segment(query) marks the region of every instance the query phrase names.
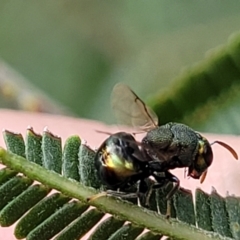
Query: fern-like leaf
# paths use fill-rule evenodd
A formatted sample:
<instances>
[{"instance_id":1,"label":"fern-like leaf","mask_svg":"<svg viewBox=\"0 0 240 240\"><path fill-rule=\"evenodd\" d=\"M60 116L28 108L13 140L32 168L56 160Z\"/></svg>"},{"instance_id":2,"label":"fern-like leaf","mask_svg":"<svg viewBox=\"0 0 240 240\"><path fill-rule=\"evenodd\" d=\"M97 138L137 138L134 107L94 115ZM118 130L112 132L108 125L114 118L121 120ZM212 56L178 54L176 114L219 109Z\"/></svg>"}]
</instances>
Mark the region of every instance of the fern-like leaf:
<instances>
[{"instance_id":1,"label":"fern-like leaf","mask_svg":"<svg viewBox=\"0 0 240 240\"><path fill-rule=\"evenodd\" d=\"M87 203L87 198L95 194L97 191L78 182L78 178L90 186L100 187L93 164L95 152L85 145L80 143L79 137L74 136L69 138L65 144L63 154L61 152L61 139L53 135L46 129L43 134L43 138L49 138L43 143L40 136L30 128L27 131L26 143L35 142L30 149L24 145L23 137L5 130L4 137L9 151L0 150L0 161L9 168L0 169L0 192L7 199L4 203L0 212L0 222L2 226L9 226L19 219L15 229L16 238L39 239L50 239L56 235L56 239L77 239L82 237L98 223L98 226L91 235L90 239L117 239L123 234L128 234L129 239L135 239L138 235L138 239L159 239L163 234L174 239L221 239L221 236L238 238L239 233L234 227L239 220L232 212L233 206L238 206L239 200L233 197L222 198L214 191L210 196L200 190L196 190L196 217L193 206L193 200L191 191L180 189L174 198L172 206L173 217L176 216L178 220L172 218L168 222L163 215L154 212L158 210L163 213L166 202L164 200L164 188L156 191L152 203L152 211L119 199L103 197ZM222 219L221 210L226 203L225 212L233 221L222 227L216 225L215 219ZM35 152L42 161L32 161L25 159L24 156L34 156L27 151L32 151L35 147ZM51 164L44 164L45 158L50 158L55 161L61 162L61 166L57 163L58 168L53 170ZM59 167L65 166L63 171L77 180L71 179L59 174ZM23 186L17 193L19 187L15 187L14 191L10 191L8 185ZM197 224L204 229L212 232L207 233L193 226ZM101 220L105 213L109 213L113 216ZM48 194L51 188L61 192ZM204 224L204 219L210 219L214 220ZM142 233L145 228L149 228L150 232ZM211 207L203 210L204 204ZM33 184L33 180L37 181L42 184ZM41 151L39 151L39 142L41 142ZM84 162L89 163L89 169ZM124 224L125 220L131 224ZM90 175L92 180L87 180ZM83 169L78 163L82 163ZM47 165L51 170L46 169ZM26 148L26 153L22 150ZM89 208L91 204L94 208ZM40 162L46 167L41 166ZM47 155L44 151L48 151Z\"/></svg>"}]
</instances>

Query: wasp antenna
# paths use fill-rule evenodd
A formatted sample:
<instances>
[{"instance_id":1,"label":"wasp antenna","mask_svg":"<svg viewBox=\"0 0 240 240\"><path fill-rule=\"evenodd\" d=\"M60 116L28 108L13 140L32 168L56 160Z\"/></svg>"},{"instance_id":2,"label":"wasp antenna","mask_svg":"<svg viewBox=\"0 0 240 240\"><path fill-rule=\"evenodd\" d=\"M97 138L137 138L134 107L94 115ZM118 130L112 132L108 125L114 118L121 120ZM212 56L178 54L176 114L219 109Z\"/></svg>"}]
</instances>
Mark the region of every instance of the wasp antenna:
<instances>
[{"instance_id":1,"label":"wasp antenna","mask_svg":"<svg viewBox=\"0 0 240 240\"><path fill-rule=\"evenodd\" d=\"M98 133L110 135L112 135L112 133L107 132L99 130L94 130Z\"/></svg>"},{"instance_id":2,"label":"wasp antenna","mask_svg":"<svg viewBox=\"0 0 240 240\"><path fill-rule=\"evenodd\" d=\"M207 170L204 172L203 173L200 178L200 183L202 184L204 181L207 175Z\"/></svg>"},{"instance_id":3,"label":"wasp antenna","mask_svg":"<svg viewBox=\"0 0 240 240\"><path fill-rule=\"evenodd\" d=\"M140 131L136 132L133 132L132 135L133 135L136 136L134 135L145 133L147 131Z\"/></svg>"},{"instance_id":4,"label":"wasp antenna","mask_svg":"<svg viewBox=\"0 0 240 240\"><path fill-rule=\"evenodd\" d=\"M217 143L222 146L228 150L229 150L229 151L237 161L238 159L238 155L234 149L232 147L225 143L220 141L214 141L214 142L210 144L212 145L216 143Z\"/></svg>"}]
</instances>

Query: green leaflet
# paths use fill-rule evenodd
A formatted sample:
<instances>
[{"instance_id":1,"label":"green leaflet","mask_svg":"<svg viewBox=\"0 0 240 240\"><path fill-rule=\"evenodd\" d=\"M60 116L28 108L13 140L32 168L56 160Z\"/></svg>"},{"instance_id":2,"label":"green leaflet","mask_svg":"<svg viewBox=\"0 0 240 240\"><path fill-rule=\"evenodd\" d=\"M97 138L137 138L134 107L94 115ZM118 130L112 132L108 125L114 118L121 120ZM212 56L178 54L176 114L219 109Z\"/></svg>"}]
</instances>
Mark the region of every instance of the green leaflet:
<instances>
[{"instance_id":1,"label":"green leaflet","mask_svg":"<svg viewBox=\"0 0 240 240\"><path fill-rule=\"evenodd\" d=\"M225 201L226 205L226 209L227 209L230 226L230 228L232 235L234 239L239 239L240 237L240 227L239 229L240 223L240 217L239 219L240 212L239 214L240 208L240 201L239 197L231 196L227 196Z\"/></svg>"},{"instance_id":2,"label":"green leaflet","mask_svg":"<svg viewBox=\"0 0 240 240\"><path fill-rule=\"evenodd\" d=\"M3 136L7 149L12 152L20 156L25 157L25 144L23 138L21 134L15 133L5 130L3 132Z\"/></svg>"},{"instance_id":3,"label":"green leaflet","mask_svg":"<svg viewBox=\"0 0 240 240\"><path fill-rule=\"evenodd\" d=\"M1 169L0 170L0 186L6 182L17 174L18 173L8 168L3 168Z\"/></svg>"},{"instance_id":4,"label":"green leaflet","mask_svg":"<svg viewBox=\"0 0 240 240\"><path fill-rule=\"evenodd\" d=\"M33 183L33 180L30 179L26 177L20 176L15 176L9 180L2 185L1 184L0 191L0 200L1 198L0 205L0 209L1 211L4 207L25 190Z\"/></svg>"},{"instance_id":5,"label":"green leaflet","mask_svg":"<svg viewBox=\"0 0 240 240\"><path fill-rule=\"evenodd\" d=\"M28 188L19 195L12 201L4 207L0 213L0 222L1 226L10 226L14 223L24 214L30 209L38 202L46 196L50 191L50 189L42 185L33 185Z\"/></svg>"},{"instance_id":6,"label":"green leaflet","mask_svg":"<svg viewBox=\"0 0 240 240\"><path fill-rule=\"evenodd\" d=\"M210 204L211 209L212 225L214 231L220 234L228 237L232 237L232 234L230 230L228 213L226 207L225 199L218 194L214 188L213 188L210 198L211 206Z\"/></svg>"},{"instance_id":7,"label":"green leaflet","mask_svg":"<svg viewBox=\"0 0 240 240\"><path fill-rule=\"evenodd\" d=\"M43 158L42 143L42 137L40 134L36 134L32 128L30 126L28 129L27 127L26 142L26 159L30 161L34 162L40 165L42 165Z\"/></svg>"},{"instance_id":8,"label":"green leaflet","mask_svg":"<svg viewBox=\"0 0 240 240\"><path fill-rule=\"evenodd\" d=\"M50 131L49 133L48 129L45 129L43 133L42 142L43 162L43 166L48 169L51 170L56 171L54 172L61 173L62 171L62 151L61 138L57 136L54 136Z\"/></svg>"},{"instance_id":9,"label":"green leaflet","mask_svg":"<svg viewBox=\"0 0 240 240\"><path fill-rule=\"evenodd\" d=\"M240 52L240 33L236 33L230 37L228 43L208 52L205 59L188 68L175 79L167 91L164 92L153 97L149 103L157 114L160 120L160 124L163 124L167 122L182 122L192 127L202 131L222 133L230 133L235 134L240 132L240 127L237 123L239 118L239 111L237 111L240 102L240 98L238 93L240 88L240 62L239 58Z\"/></svg>"},{"instance_id":10,"label":"green leaflet","mask_svg":"<svg viewBox=\"0 0 240 240\"><path fill-rule=\"evenodd\" d=\"M85 234L89 231L89 227L94 227L99 221L103 216L105 214L100 212L96 209L90 209L90 210L85 212L77 219L58 235L55 239L58 240L76 239L80 239Z\"/></svg>"},{"instance_id":11,"label":"green leaflet","mask_svg":"<svg viewBox=\"0 0 240 240\"><path fill-rule=\"evenodd\" d=\"M27 235L27 239L29 240L48 239L52 238L54 236L64 228L67 226L80 215L88 208L87 206L79 202L75 201L69 203L67 203L61 208L59 209L52 215L41 224L39 225Z\"/></svg>"},{"instance_id":12,"label":"green leaflet","mask_svg":"<svg viewBox=\"0 0 240 240\"><path fill-rule=\"evenodd\" d=\"M139 238L138 236L137 240L159 240L162 236L163 235L155 234L154 234L148 231L149 232L143 233Z\"/></svg>"},{"instance_id":13,"label":"green leaflet","mask_svg":"<svg viewBox=\"0 0 240 240\"><path fill-rule=\"evenodd\" d=\"M35 228L43 222L66 203L72 199L61 194L59 193L54 193L40 201L37 205L28 212L25 217L20 220L17 224L14 233L16 237L20 239L24 238Z\"/></svg>"},{"instance_id":14,"label":"green leaflet","mask_svg":"<svg viewBox=\"0 0 240 240\"><path fill-rule=\"evenodd\" d=\"M195 204L196 212L196 220L199 227L204 229L208 231L212 231L212 219L211 217L210 198L209 194L208 194L204 192L200 189L196 189L195 198L196 196L196 206Z\"/></svg>"},{"instance_id":15,"label":"green leaflet","mask_svg":"<svg viewBox=\"0 0 240 240\"><path fill-rule=\"evenodd\" d=\"M179 220L187 223L193 225L195 225L195 215L193 201L192 192L188 190L181 188L180 188L174 196L174 204L176 211L176 215Z\"/></svg>"},{"instance_id":16,"label":"green leaflet","mask_svg":"<svg viewBox=\"0 0 240 240\"><path fill-rule=\"evenodd\" d=\"M112 216L107 218L102 221L101 222L90 236L90 239L93 240L103 239L107 239L115 232L124 224L124 221L113 217Z\"/></svg>"},{"instance_id":17,"label":"green leaflet","mask_svg":"<svg viewBox=\"0 0 240 240\"><path fill-rule=\"evenodd\" d=\"M77 181L81 180L80 179L78 168L79 164L78 157L79 148L81 143L81 138L80 140L79 136L72 136L66 140L63 151L63 175L67 177L67 178L71 178Z\"/></svg>"},{"instance_id":18,"label":"green leaflet","mask_svg":"<svg viewBox=\"0 0 240 240\"><path fill-rule=\"evenodd\" d=\"M79 168L80 182L84 184L86 186L90 186L96 188L100 188L101 184L101 183L97 175L96 169L94 164L95 152L85 144L83 144L80 146L79 153Z\"/></svg>"},{"instance_id":19,"label":"green leaflet","mask_svg":"<svg viewBox=\"0 0 240 240\"><path fill-rule=\"evenodd\" d=\"M110 236L109 240L122 240L127 239L132 240L136 239L137 236L142 232L144 228L142 228L136 227L130 224L125 224L127 225L124 225L119 229L114 234Z\"/></svg>"}]
</instances>

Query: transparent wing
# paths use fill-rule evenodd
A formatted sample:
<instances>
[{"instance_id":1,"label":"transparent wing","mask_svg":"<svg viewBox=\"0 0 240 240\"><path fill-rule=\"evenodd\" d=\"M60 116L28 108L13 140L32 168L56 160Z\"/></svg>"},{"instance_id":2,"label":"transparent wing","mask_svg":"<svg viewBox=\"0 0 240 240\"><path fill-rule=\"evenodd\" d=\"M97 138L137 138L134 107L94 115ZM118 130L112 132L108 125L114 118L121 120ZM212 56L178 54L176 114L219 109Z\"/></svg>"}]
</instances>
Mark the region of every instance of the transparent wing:
<instances>
[{"instance_id":1,"label":"transparent wing","mask_svg":"<svg viewBox=\"0 0 240 240\"><path fill-rule=\"evenodd\" d=\"M131 126L138 130L144 131L148 131L154 128L158 125L158 119L156 114L147 106L145 104L128 86L122 83L117 83L114 87L112 91L111 98L111 105L118 123L121 124Z\"/></svg>"}]
</instances>

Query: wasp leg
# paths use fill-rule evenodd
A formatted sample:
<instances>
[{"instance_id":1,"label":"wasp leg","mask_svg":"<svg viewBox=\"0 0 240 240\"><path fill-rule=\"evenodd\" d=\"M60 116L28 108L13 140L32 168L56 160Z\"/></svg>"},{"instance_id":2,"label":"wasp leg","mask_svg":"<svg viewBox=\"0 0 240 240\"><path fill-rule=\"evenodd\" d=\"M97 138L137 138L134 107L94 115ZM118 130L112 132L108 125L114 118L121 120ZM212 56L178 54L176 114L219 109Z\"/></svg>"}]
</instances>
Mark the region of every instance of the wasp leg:
<instances>
[{"instance_id":1,"label":"wasp leg","mask_svg":"<svg viewBox=\"0 0 240 240\"><path fill-rule=\"evenodd\" d=\"M171 199L176 192L179 188L180 184L180 180L177 177L170 173L171 172L166 171L164 175L162 177L159 173L153 174L154 177L157 181L157 183L153 184L151 188L153 191L153 189L157 189L162 187L167 184L166 179L168 182L172 182L175 183L173 187L169 193L168 193L166 197L167 203L167 207L166 218L169 218L171 215Z\"/></svg>"},{"instance_id":2,"label":"wasp leg","mask_svg":"<svg viewBox=\"0 0 240 240\"><path fill-rule=\"evenodd\" d=\"M101 192L99 193L87 198L88 203L90 201L92 201L98 198L105 196L107 196L107 192Z\"/></svg>"},{"instance_id":3,"label":"wasp leg","mask_svg":"<svg viewBox=\"0 0 240 240\"><path fill-rule=\"evenodd\" d=\"M141 179L138 185L138 193L137 191L138 197L138 206L142 206L147 207L150 205L148 204L147 203L147 197L149 190L150 192L150 187L149 189L148 185L145 180Z\"/></svg>"},{"instance_id":4,"label":"wasp leg","mask_svg":"<svg viewBox=\"0 0 240 240\"><path fill-rule=\"evenodd\" d=\"M87 197L87 201L92 201L97 199L98 198L105 196L112 196L122 198L136 198L138 197L138 193L129 193L117 191L111 190L106 190L108 191L101 192L88 198Z\"/></svg>"},{"instance_id":5,"label":"wasp leg","mask_svg":"<svg viewBox=\"0 0 240 240\"><path fill-rule=\"evenodd\" d=\"M155 174L153 174L154 177L157 181L157 183L153 184L152 188L155 189L156 189L160 188L166 184L166 180L170 181L171 182L175 183L175 184L171 191L167 194L166 199L171 199L172 197L178 189L180 184L180 180L175 176L169 172L167 170L164 175L165 176L159 176Z\"/></svg>"},{"instance_id":6,"label":"wasp leg","mask_svg":"<svg viewBox=\"0 0 240 240\"><path fill-rule=\"evenodd\" d=\"M167 176L168 180L176 184L174 186L172 189L168 194L166 197L168 200L171 199L176 192L179 188L180 184L180 180L175 176L169 172L167 172Z\"/></svg>"},{"instance_id":7,"label":"wasp leg","mask_svg":"<svg viewBox=\"0 0 240 240\"><path fill-rule=\"evenodd\" d=\"M152 186L151 186L146 194L145 199L146 197L145 202L145 206L148 207L150 206L150 198L152 194L153 190Z\"/></svg>"},{"instance_id":8,"label":"wasp leg","mask_svg":"<svg viewBox=\"0 0 240 240\"><path fill-rule=\"evenodd\" d=\"M167 206L166 215L165 215L168 220L171 216L171 201L169 198L167 201Z\"/></svg>"},{"instance_id":9,"label":"wasp leg","mask_svg":"<svg viewBox=\"0 0 240 240\"><path fill-rule=\"evenodd\" d=\"M153 191L153 190L163 187L165 185L165 181L161 182L163 183L157 182L152 184L149 188L145 195L146 195L145 204L148 208L150 205L150 198Z\"/></svg>"},{"instance_id":10,"label":"wasp leg","mask_svg":"<svg viewBox=\"0 0 240 240\"><path fill-rule=\"evenodd\" d=\"M153 191L153 190L158 189L164 186L166 184L162 183L156 183L154 184L150 187L146 197L146 205L149 206L150 198ZM169 193L166 198L167 202L166 218L169 219L171 215L171 198L168 198ZM172 193L172 190L171 191Z\"/></svg>"},{"instance_id":11,"label":"wasp leg","mask_svg":"<svg viewBox=\"0 0 240 240\"><path fill-rule=\"evenodd\" d=\"M134 193L130 193L118 191L111 190L107 190L107 192L106 190L107 196L111 196L123 198L137 198L138 196L138 192Z\"/></svg>"}]
</instances>

